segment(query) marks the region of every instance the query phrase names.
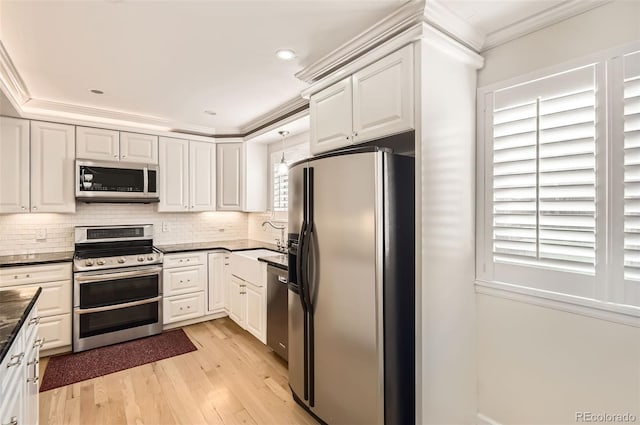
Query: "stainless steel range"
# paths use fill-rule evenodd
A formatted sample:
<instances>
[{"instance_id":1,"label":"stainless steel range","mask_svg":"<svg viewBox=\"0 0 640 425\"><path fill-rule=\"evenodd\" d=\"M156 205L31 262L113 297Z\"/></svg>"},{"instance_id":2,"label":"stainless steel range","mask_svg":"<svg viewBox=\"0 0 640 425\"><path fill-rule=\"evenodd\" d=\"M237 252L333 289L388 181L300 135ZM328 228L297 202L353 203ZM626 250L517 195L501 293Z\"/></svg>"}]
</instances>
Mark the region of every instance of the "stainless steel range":
<instances>
[{"instance_id":1,"label":"stainless steel range","mask_svg":"<svg viewBox=\"0 0 640 425\"><path fill-rule=\"evenodd\" d=\"M73 351L76 352L160 333L162 329L162 253L153 247L153 225L124 225L114 226L75 227L73 342Z\"/></svg>"}]
</instances>

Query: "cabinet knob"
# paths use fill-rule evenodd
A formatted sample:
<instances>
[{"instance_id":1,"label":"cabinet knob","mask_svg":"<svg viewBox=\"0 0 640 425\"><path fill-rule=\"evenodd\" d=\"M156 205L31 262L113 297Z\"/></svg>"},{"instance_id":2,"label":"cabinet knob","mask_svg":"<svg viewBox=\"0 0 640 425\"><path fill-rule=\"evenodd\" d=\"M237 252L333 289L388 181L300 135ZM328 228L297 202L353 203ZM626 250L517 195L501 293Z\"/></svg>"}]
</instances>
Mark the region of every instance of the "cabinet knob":
<instances>
[{"instance_id":1,"label":"cabinet knob","mask_svg":"<svg viewBox=\"0 0 640 425\"><path fill-rule=\"evenodd\" d=\"M35 316L37 317L33 317L29 322L29 325L33 325L38 324L40 323L41 317L39 316Z\"/></svg>"},{"instance_id":2,"label":"cabinet knob","mask_svg":"<svg viewBox=\"0 0 640 425\"><path fill-rule=\"evenodd\" d=\"M27 273L26 278L30 278L30 275L28 274Z\"/></svg>"},{"instance_id":3,"label":"cabinet knob","mask_svg":"<svg viewBox=\"0 0 640 425\"><path fill-rule=\"evenodd\" d=\"M16 416L12 416L14 417L11 417L10 422L6 424L2 424L5 425L18 425L18 420Z\"/></svg>"},{"instance_id":4,"label":"cabinet knob","mask_svg":"<svg viewBox=\"0 0 640 425\"><path fill-rule=\"evenodd\" d=\"M346 136L346 140L349 140L351 138L348 136Z\"/></svg>"},{"instance_id":5,"label":"cabinet knob","mask_svg":"<svg viewBox=\"0 0 640 425\"><path fill-rule=\"evenodd\" d=\"M126 155L122 155L122 158L126 158L127 156Z\"/></svg>"},{"instance_id":6,"label":"cabinet knob","mask_svg":"<svg viewBox=\"0 0 640 425\"><path fill-rule=\"evenodd\" d=\"M118 155L116 154L113 155L114 158L118 158Z\"/></svg>"},{"instance_id":7,"label":"cabinet knob","mask_svg":"<svg viewBox=\"0 0 640 425\"><path fill-rule=\"evenodd\" d=\"M33 210L37 210L37 207L35 206L32 207Z\"/></svg>"},{"instance_id":8,"label":"cabinet knob","mask_svg":"<svg viewBox=\"0 0 640 425\"><path fill-rule=\"evenodd\" d=\"M193 205L190 207L193 209L196 207Z\"/></svg>"},{"instance_id":9,"label":"cabinet knob","mask_svg":"<svg viewBox=\"0 0 640 425\"><path fill-rule=\"evenodd\" d=\"M34 343L33 348L35 348L42 347L45 341L45 338L43 337L39 337Z\"/></svg>"},{"instance_id":10,"label":"cabinet knob","mask_svg":"<svg viewBox=\"0 0 640 425\"><path fill-rule=\"evenodd\" d=\"M357 137L358 136L358 132L354 132L354 137Z\"/></svg>"},{"instance_id":11,"label":"cabinet knob","mask_svg":"<svg viewBox=\"0 0 640 425\"><path fill-rule=\"evenodd\" d=\"M189 207L186 205L184 205L184 208L186 209Z\"/></svg>"},{"instance_id":12,"label":"cabinet knob","mask_svg":"<svg viewBox=\"0 0 640 425\"><path fill-rule=\"evenodd\" d=\"M25 208L27 207L23 206L20 208L24 211L27 209Z\"/></svg>"}]
</instances>

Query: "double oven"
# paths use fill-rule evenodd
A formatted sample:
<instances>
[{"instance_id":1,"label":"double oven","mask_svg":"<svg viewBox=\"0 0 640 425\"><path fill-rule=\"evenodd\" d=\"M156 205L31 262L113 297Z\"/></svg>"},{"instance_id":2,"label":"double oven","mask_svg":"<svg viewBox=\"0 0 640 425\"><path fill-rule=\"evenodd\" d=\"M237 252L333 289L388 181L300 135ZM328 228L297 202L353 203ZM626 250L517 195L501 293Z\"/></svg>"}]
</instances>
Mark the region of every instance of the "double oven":
<instances>
[{"instance_id":1,"label":"double oven","mask_svg":"<svg viewBox=\"0 0 640 425\"><path fill-rule=\"evenodd\" d=\"M162 253L153 248L153 225L142 225L138 226L119 226L75 227L74 285L73 302L73 351L77 352L160 333L162 329Z\"/></svg>"}]
</instances>

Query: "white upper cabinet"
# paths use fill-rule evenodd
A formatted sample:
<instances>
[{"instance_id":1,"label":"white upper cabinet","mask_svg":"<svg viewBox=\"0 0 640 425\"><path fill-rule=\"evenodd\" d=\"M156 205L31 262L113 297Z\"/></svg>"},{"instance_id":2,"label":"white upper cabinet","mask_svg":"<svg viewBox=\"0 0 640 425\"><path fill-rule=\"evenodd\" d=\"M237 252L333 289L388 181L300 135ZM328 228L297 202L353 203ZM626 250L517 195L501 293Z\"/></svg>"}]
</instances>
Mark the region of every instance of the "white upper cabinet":
<instances>
[{"instance_id":1,"label":"white upper cabinet","mask_svg":"<svg viewBox=\"0 0 640 425\"><path fill-rule=\"evenodd\" d=\"M268 179L268 162L267 145L242 141L231 143L219 143L217 149L217 209L230 211L263 212L267 210Z\"/></svg>"},{"instance_id":2,"label":"white upper cabinet","mask_svg":"<svg viewBox=\"0 0 640 425\"><path fill-rule=\"evenodd\" d=\"M76 127L77 143L77 148L76 155L78 159L90 159L97 160L118 161L120 153L120 134L118 131L85 127Z\"/></svg>"},{"instance_id":3,"label":"white upper cabinet","mask_svg":"<svg viewBox=\"0 0 640 425\"><path fill-rule=\"evenodd\" d=\"M315 155L335 149L388 136L414 128L414 101L413 46L409 45L364 68L352 75L310 96L310 139L311 153Z\"/></svg>"},{"instance_id":4,"label":"white upper cabinet","mask_svg":"<svg viewBox=\"0 0 640 425\"><path fill-rule=\"evenodd\" d=\"M75 195L74 176L75 170L74 166L75 154L76 153L74 126L45 122L31 121L31 212L46 212L69 213L75 212Z\"/></svg>"},{"instance_id":5,"label":"white upper cabinet","mask_svg":"<svg viewBox=\"0 0 640 425\"><path fill-rule=\"evenodd\" d=\"M210 211L215 209L216 199L216 144L205 142L189 141L189 187L190 211Z\"/></svg>"},{"instance_id":6,"label":"white upper cabinet","mask_svg":"<svg viewBox=\"0 0 640 425\"><path fill-rule=\"evenodd\" d=\"M30 175L29 166L30 162L29 155L29 121L25 120L5 117L0 117L0 213L12 213L29 212L30 206Z\"/></svg>"},{"instance_id":7,"label":"white upper cabinet","mask_svg":"<svg viewBox=\"0 0 640 425\"><path fill-rule=\"evenodd\" d=\"M215 174L216 160L216 147L215 143L191 141L162 137L159 141L159 148L160 202L158 206L158 212L174 212L211 211L215 210L216 189L216 178Z\"/></svg>"},{"instance_id":8,"label":"white upper cabinet","mask_svg":"<svg viewBox=\"0 0 640 425\"><path fill-rule=\"evenodd\" d=\"M218 186L217 197L217 210L231 210L238 211L242 210L243 186L243 142L236 143L222 143L217 145L217 182Z\"/></svg>"},{"instance_id":9,"label":"white upper cabinet","mask_svg":"<svg viewBox=\"0 0 640 425\"><path fill-rule=\"evenodd\" d=\"M311 119L310 126L311 154L317 154L352 144L352 85L351 76L311 96L309 105Z\"/></svg>"},{"instance_id":10,"label":"white upper cabinet","mask_svg":"<svg viewBox=\"0 0 640 425\"><path fill-rule=\"evenodd\" d=\"M151 164L158 164L158 138L157 136L125 132L120 132L120 160L124 162Z\"/></svg>"},{"instance_id":11,"label":"white upper cabinet","mask_svg":"<svg viewBox=\"0 0 640 425\"><path fill-rule=\"evenodd\" d=\"M379 138L414 128L414 95L413 72L413 51L412 46L408 46L353 74L353 130L354 144Z\"/></svg>"},{"instance_id":12,"label":"white upper cabinet","mask_svg":"<svg viewBox=\"0 0 640 425\"><path fill-rule=\"evenodd\" d=\"M78 159L118 161L133 163L152 164L158 164L158 136L102 129L83 127L77 127L76 131L77 137L77 148L76 155Z\"/></svg>"},{"instance_id":13,"label":"white upper cabinet","mask_svg":"<svg viewBox=\"0 0 640 425\"><path fill-rule=\"evenodd\" d=\"M159 178L160 200L157 211L166 212L188 211L189 203L189 176L188 172L189 162L189 142L185 140L163 137L159 139Z\"/></svg>"}]
</instances>

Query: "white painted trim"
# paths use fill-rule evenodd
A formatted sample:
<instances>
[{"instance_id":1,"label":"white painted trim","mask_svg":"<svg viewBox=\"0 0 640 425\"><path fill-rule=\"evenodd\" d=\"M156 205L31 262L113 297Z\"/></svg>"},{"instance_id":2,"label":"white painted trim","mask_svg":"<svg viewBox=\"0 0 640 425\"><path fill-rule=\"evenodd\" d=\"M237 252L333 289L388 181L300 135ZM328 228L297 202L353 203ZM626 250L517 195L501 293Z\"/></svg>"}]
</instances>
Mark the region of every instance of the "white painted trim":
<instances>
[{"instance_id":1,"label":"white painted trim","mask_svg":"<svg viewBox=\"0 0 640 425\"><path fill-rule=\"evenodd\" d=\"M392 38L383 44L375 48L336 71L313 84L301 93L301 97L308 98L312 95L334 84L348 76L381 59L407 45L418 41L422 41L433 46L459 60L467 63L476 68L482 67L484 59L470 49L428 24L424 23L418 23Z\"/></svg>"},{"instance_id":2,"label":"white painted trim","mask_svg":"<svg viewBox=\"0 0 640 425\"><path fill-rule=\"evenodd\" d=\"M310 83L314 83L322 79L391 39L410 28L422 23L426 23L476 51L480 50L484 41L484 35L452 12L436 0L414 0L406 3L394 12L320 59L301 70L294 75L301 80Z\"/></svg>"},{"instance_id":3,"label":"white painted trim","mask_svg":"<svg viewBox=\"0 0 640 425\"><path fill-rule=\"evenodd\" d=\"M479 425L502 425L501 423L483 414L478 412L477 415L477 420L476 424Z\"/></svg>"},{"instance_id":4,"label":"white painted trim","mask_svg":"<svg viewBox=\"0 0 640 425\"><path fill-rule=\"evenodd\" d=\"M474 27L454 13L440 0L430 0L426 2L424 13L424 21L434 27L456 40L460 43L470 48L476 52L480 51L485 43L485 34L481 31Z\"/></svg>"},{"instance_id":5,"label":"white painted trim","mask_svg":"<svg viewBox=\"0 0 640 425\"><path fill-rule=\"evenodd\" d=\"M611 2L613 0L567 0L567 1L551 7L531 16L495 31L488 33L484 45L481 47L483 52L487 50L541 29Z\"/></svg>"},{"instance_id":6,"label":"white painted trim","mask_svg":"<svg viewBox=\"0 0 640 425\"><path fill-rule=\"evenodd\" d=\"M475 280L475 293L502 298L575 314L630 326L640 327L640 308L577 297L558 293L499 282L492 282Z\"/></svg>"},{"instance_id":7,"label":"white painted trim","mask_svg":"<svg viewBox=\"0 0 640 425\"><path fill-rule=\"evenodd\" d=\"M20 76L1 40L0 42L0 81L8 93L8 97L14 108L19 114L21 110L20 106L30 99L30 95L24 82Z\"/></svg>"},{"instance_id":8,"label":"white painted trim","mask_svg":"<svg viewBox=\"0 0 640 425\"><path fill-rule=\"evenodd\" d=\"M346 63L353 60L402 31L416 23L418 17L422 16L425 4L424 0L418 1L413 0L406 3L394 12L321 58L307 66L294 75L299 79L308 83L316 82Z\"/></svg>"},{"instance_id":9,"label":"white painted trim","mask_svg":"<svg viewBox=\"0 0 640 425\"><path fill-rule=\"evenodd\" d=\"M294 121L310 113L308 109L299 112L284 119L274 123L253 133L252 130L273 121L303 106L308 105L309 101L302 97L297 97L254 120L242 128L240 134L247 134L244 140L250 140L261 135L273 130L273 129Z\"/></svg>"}]
</instances>

